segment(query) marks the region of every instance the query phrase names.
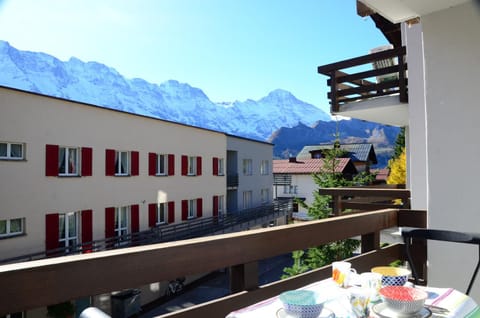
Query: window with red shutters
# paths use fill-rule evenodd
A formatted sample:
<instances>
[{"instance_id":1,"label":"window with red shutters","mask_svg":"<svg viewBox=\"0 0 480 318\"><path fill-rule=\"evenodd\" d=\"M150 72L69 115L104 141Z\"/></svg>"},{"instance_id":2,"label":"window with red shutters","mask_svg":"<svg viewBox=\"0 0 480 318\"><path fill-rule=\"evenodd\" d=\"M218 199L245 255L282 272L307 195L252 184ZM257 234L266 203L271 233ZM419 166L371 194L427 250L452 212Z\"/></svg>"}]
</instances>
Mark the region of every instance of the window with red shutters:
<instances>
[{"instance_id":1,"label":"window with red shutters","mask_svg":"<svg viewBox=\"0 0 480 318\"><path fill-rule=\"evenodd\" d=\"M218 196L213 196L213 216L218 216L218 210L219 204L218 206L219 198Z\"/></svg>"},{"instance_id":2,"label":"window with red shutters","mask_svg":"<svg viewBox=\"0 0 480 318\"><path fill-rule=\"evenodd\" d=\"M197 207L196 211L197 213L196 217L202 217L203 215L203 200L202 198L198 198L196 201Z\"/></svg>"},{"instance_id":3,"label":"window with red shutters","mask_svg":"<svg viewBox=\"0 0 480 318\"><path fill-rule=\"evenodd\" d=\"M169 154L168 157L168 174L169 176L173 176L175 173L175 158L174 154Z\"/></svg>"},{"instance_id":4,"label":"window with red shutters","mask_svg":"<svg viewBox=\"0 0 480 318\"><path fill-rule=\"evenodd\" d=\"M197 176L201 176L202 174L202 157L200 156L199 155L196 159L196 174Z\"/></svg>"},{"instance_id":5,"label":"window with red shutters","mask_svg":"<svg viewBox=\"0 0 480 318\"><path fill-rule=\"evenodd\" d=\"M148 205L148 219L149 227L155 227L156 225L157 204L156 203L152 203Z\"/></svg>"},{"instance_id":6,"label":"window with red shutters","mask_svg":"<svg viewBox=\"0 0 480 318\"><path fill-rule=\"evenodd\" d=\"M131 219L131 232L134 233L139 232L139 205L131 205L130 209Z\"/></svg>"},{"instance_id":7,"label":"window with red shutters","mask_svg":"<svg viewBox=\"0 0 480 318\"><path fill-rule=\"evenodd\" d=\"M188 220L188 211L189 207L188 204L188 200L182 200L181 205L182 203L182 221Z\"/></svg>"},{"instance_id":8,"label":"window with red shutters","mask_svg":"<svg viewBox=\"0 0 480 318\"><path fill-rule=\"evenodd\" d=\"M46 214L45 223L46 227L45 228L45 238L46 250L52 250L57 248L60 246L59 241L59 214L57 213Z\"/></svg>"},{"instance_id":9,"label":"window with red shutters","mask_svg":"<svg viewBox=\"0 0 480 318\"><path fill-rule=\"evenodd\" d=\"M181 158L181 172L182 176L184 176L188 175L188 156L184 155L182 155Z\"/></svg>"},{"instance_id":10,"label":"window with red shutters","mask_svg":"<svg viewBox=\"0 0 480 318\"><path fill-rule=\"evenodd\" d=\"M173 201L169 201L168 204L168 223L174 223L175 221L175 202Z\"/></svg>"},{"instance_id":11,"label":"window with red shutters","mask_svg":"<svg viewBox=\"0 0 480 318\"><path fill-rule=\"evenodd\" d=\"M108 176L114 176L115 174L115 150L111 149L106 149L105 162L105 175Z\"/></svg>"},{"instance_id":12,"label":"window with red shutters","mask_svg":"<svg viewBox=\"0 0 480 318\"><path fill-rule=\"evenodd\" d=\"M81 232L82 230L81 237L82 249L83 253L87 253L91 252L92 246L92 244L85 244L93 241L93 219L92 214L93 214L92 210L85 210L81 212Z\"/></svg>"},{"instance_id":13,"label":"window with red shutters","mask_svg":"<svg viewBox=\"0 0 480 318\"><path fill-rule=\"evenodd\" d=\"M212 166L213 175L217 176L218 174L218 159L217 157L213 157L213 168Z\"/></svg>"},{"instance_id":14,"label":"window with red shutters","mask_svg":"<svg viewBox=\"0 0 480 318\"><path fill-rule=\"evenodd\" d=\"M139 174L139 152L137 151L131 151L130 154L131 164L130 175L134 176L138 176Z\"/></svg>"},{"instance_id":15,"label":"window with red shutters","mask_svg":"<svg viewBox=\"0 0 480 318\"><path fill-rule=\"evenodd\" d=\"M92 148L86 147L82 147L81 150L81 176L92 176L92 169L93 153Z\"/></svg>"},{"instance_id":16,"label":"window with red shutters","mask_svg":"<svg viewBox=\"0 0 480 318\"><path fill-rule=\"evenodd\" d=\"M109 207L105 209L105 238L111 238L115 236L115 208L113 207Z\"/></svg>"},{"instance_id":17,"label":"window with red shutters","mask_svg":"<svg viewBox=\"0 0 480 318\"><path fill-rule=\"evenodd\" d=\"M46 171L45 169L46 176L58 176L59 168L58 169L59 163L59 146L57 145L51 145L47 144L46 147Z\"/></svg>"},{"instance_id":18,"label":"window with red shutters","mask_svg":"<svg viewBox=\"0 0 480 318\"><path fill-rule=\"evenodd\" d=\"M156 175L157 169L157 154L155 153L149 153L148 156L148 171L149 176L153 176Z\"/></svg>"}]
</instances>

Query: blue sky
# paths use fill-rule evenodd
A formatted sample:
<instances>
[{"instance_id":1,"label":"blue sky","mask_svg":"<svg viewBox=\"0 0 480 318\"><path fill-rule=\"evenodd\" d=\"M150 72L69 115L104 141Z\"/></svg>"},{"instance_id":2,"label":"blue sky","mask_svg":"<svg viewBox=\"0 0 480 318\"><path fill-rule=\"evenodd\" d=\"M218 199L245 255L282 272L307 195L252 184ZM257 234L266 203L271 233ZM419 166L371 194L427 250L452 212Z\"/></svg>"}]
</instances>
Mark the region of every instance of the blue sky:
<instances>
[{"instance_id":1,"label":"blue sky","mask_svg":"<svg viewBox=\"0 0 480 318\"><path fill-rule=\"evenodd\" d=\"M142 78L155 84L174 79L201 88L213 102L253 99L257 100L277 88L288 90L298 98L328 111L326 78L316 72L317 66L368 53L368 49L388 43L369 18L363 19L356 14L355 0L0 0L0 38L18 49L48 53L64 61L74 56L84 61L96 61L114 68L127 78Z\"/></svg>"}]
</instances>

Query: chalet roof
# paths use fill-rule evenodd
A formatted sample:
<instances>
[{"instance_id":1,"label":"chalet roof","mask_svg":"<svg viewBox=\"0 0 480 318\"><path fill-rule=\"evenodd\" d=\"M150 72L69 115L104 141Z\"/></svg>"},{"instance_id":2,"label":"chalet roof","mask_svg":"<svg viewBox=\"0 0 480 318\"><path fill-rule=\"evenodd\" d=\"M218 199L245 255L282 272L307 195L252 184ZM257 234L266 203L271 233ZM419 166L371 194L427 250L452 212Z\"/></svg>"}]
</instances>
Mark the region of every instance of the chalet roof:
<instances>
[{"instance_id":1,"label":"chalet roof","mask_svg":"<svg viewBox=\"0 0 480 318\"><path fill-rule=\"evenodd\" d=\"M285 159L287 160L273 160L273 174L306 174L319 173L324 165L324 159L314 159L294 160L296 161ZM357 171L351 159L349 158L338 158L339 161L336 167L336 172L341 173L356 173Z\"/></svg>"},{"instance_id":2,"label":"chalet roof","mask_svg":"<svg viewBox=\"0 0 480 318\"><path fill-rule=\"evenodd\" d=\"M357 143L353 144L341 144L339 148L348 152L351 159L355 162L365 162L370 161L374 164L378 163L376 157L373 144L365 143ZM308 159L312 158L312 152L327 149L333 149L333 144L320 144L322 145L304 146L303 148L297 155L297 160L301 160Z\"/></svg>"}]
</instances>

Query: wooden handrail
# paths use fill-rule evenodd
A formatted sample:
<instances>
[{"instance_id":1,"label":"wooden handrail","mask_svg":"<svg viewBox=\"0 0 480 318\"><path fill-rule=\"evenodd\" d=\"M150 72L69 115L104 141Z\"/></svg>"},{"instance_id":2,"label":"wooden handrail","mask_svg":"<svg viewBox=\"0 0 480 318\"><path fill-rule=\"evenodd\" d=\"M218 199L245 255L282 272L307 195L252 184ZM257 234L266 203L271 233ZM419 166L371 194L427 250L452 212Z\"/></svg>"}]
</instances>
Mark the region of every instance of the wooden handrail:
<instances>
[{"instance_id":1,"label":"wooden handrail","mask_svg":"<svg viewBox=\"0 0 480 318\"><path fill-rule=\"evenodd\" d=\"M168 243L163 243L88 254L75 255L0 266L0 283L2 287L2 298L10 301L0 301L0 315L35 308L68 300L129 288L133 288L150 283L169 280L188 275L209 272L227 267L245 266L263 259L352 237L361 236L367 241L373 235L378 235L379 231L401 225L423 227L426 223L425 211L407 212L396 209L388 209L301 223L187 240ZM251 276L239 277L250 292L242 291L237 295L230 295L223 304L220 300L216 313L212 317L219 317L241 306L275 295L280 289L291 288L305 283L304 277L321 277L312 274L283 282L271 289L250 285L256 280ZM361 252L379 250L378 242L363 243ZM179 317L188 317L190 313L178 313Z\"/></svg>"},{"instance_id":2,"label":"wooden handrail","mask_svg":"<svg viewBox=\"0 0 480 318\"><path fill-rule=\"evenodd\" d=\"M318 73L328 76L327 85L331 87L327 97L331 100L331 112L336 113L340 111L340 106L351 102L363 100L381 96L399 94L399 101L403 103L408 102L408 92L406 72L408 67L404 60L406 50L404 46L345 60L317 67ZM396 65L348 74L342 70L354 67L363 66L379 60L397 58ZM384 77L388 74L392 74L392 79L372 82L368 79L374 77Z\"/></svg>"}]
</instances>

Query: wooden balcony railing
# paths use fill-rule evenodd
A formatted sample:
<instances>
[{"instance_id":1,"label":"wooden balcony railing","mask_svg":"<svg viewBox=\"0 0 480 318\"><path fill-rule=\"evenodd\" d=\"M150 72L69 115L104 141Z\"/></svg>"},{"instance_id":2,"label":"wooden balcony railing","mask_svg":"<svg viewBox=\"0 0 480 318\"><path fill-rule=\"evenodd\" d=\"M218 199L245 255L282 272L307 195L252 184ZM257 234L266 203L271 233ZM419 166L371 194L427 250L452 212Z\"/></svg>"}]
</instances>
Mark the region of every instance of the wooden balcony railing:
<instances>
[{"instance_id":1,"label":"wooden balcony railing","mask_svg":"<svg viewBox=\"0 0 480 318\"><path fill-rule=\"evenodd\" d=\"M0 301L0 315L31 309L70 300L124 289L133 288L155 282L164 281L199 273L206 273L225 268L230 268L231 295L219 299L164 315L166 317L224 317L231 311L273 296L283 291L298 288L309 283L329 277L332 269L327 266L287 279L261 286L258 283L257 261L293 251L353 237L362 237L362 254L349 259L358 271L367 271L375 265L385 265L399 259L404 259L402 245L397 243L381 249L378 240L373 239L381 230L399 226L426 227L426 212L395 209L380 210L348 215L302 223L220 235L99 252L46 259L0 266L0 284L2 288L2 301ZM424 258L426 253L422 251Z\"/></svg>"},{"instance_id":2,"label":"wooden balcony railing","mask_svg":"<svg viewBox=\"0 0 480 318\"><path fill-rule=\"evenodd\" d=\"M403 103L408 103L407 65L404 58L406 53L406 47L400 47L392 49L362 56L318 67L318 73L328 76L327 85L331 87L328 95L331 105L331 113L341 112L341 106L350 102L359 101L381 96L399 94L399 101ZM363 70L349 74L343 70L358 67ZM394 60L396 64L388 63L380 63L384 60ZM362 69L371 69L366 71Z\"/></svg>"}]
</instances>

